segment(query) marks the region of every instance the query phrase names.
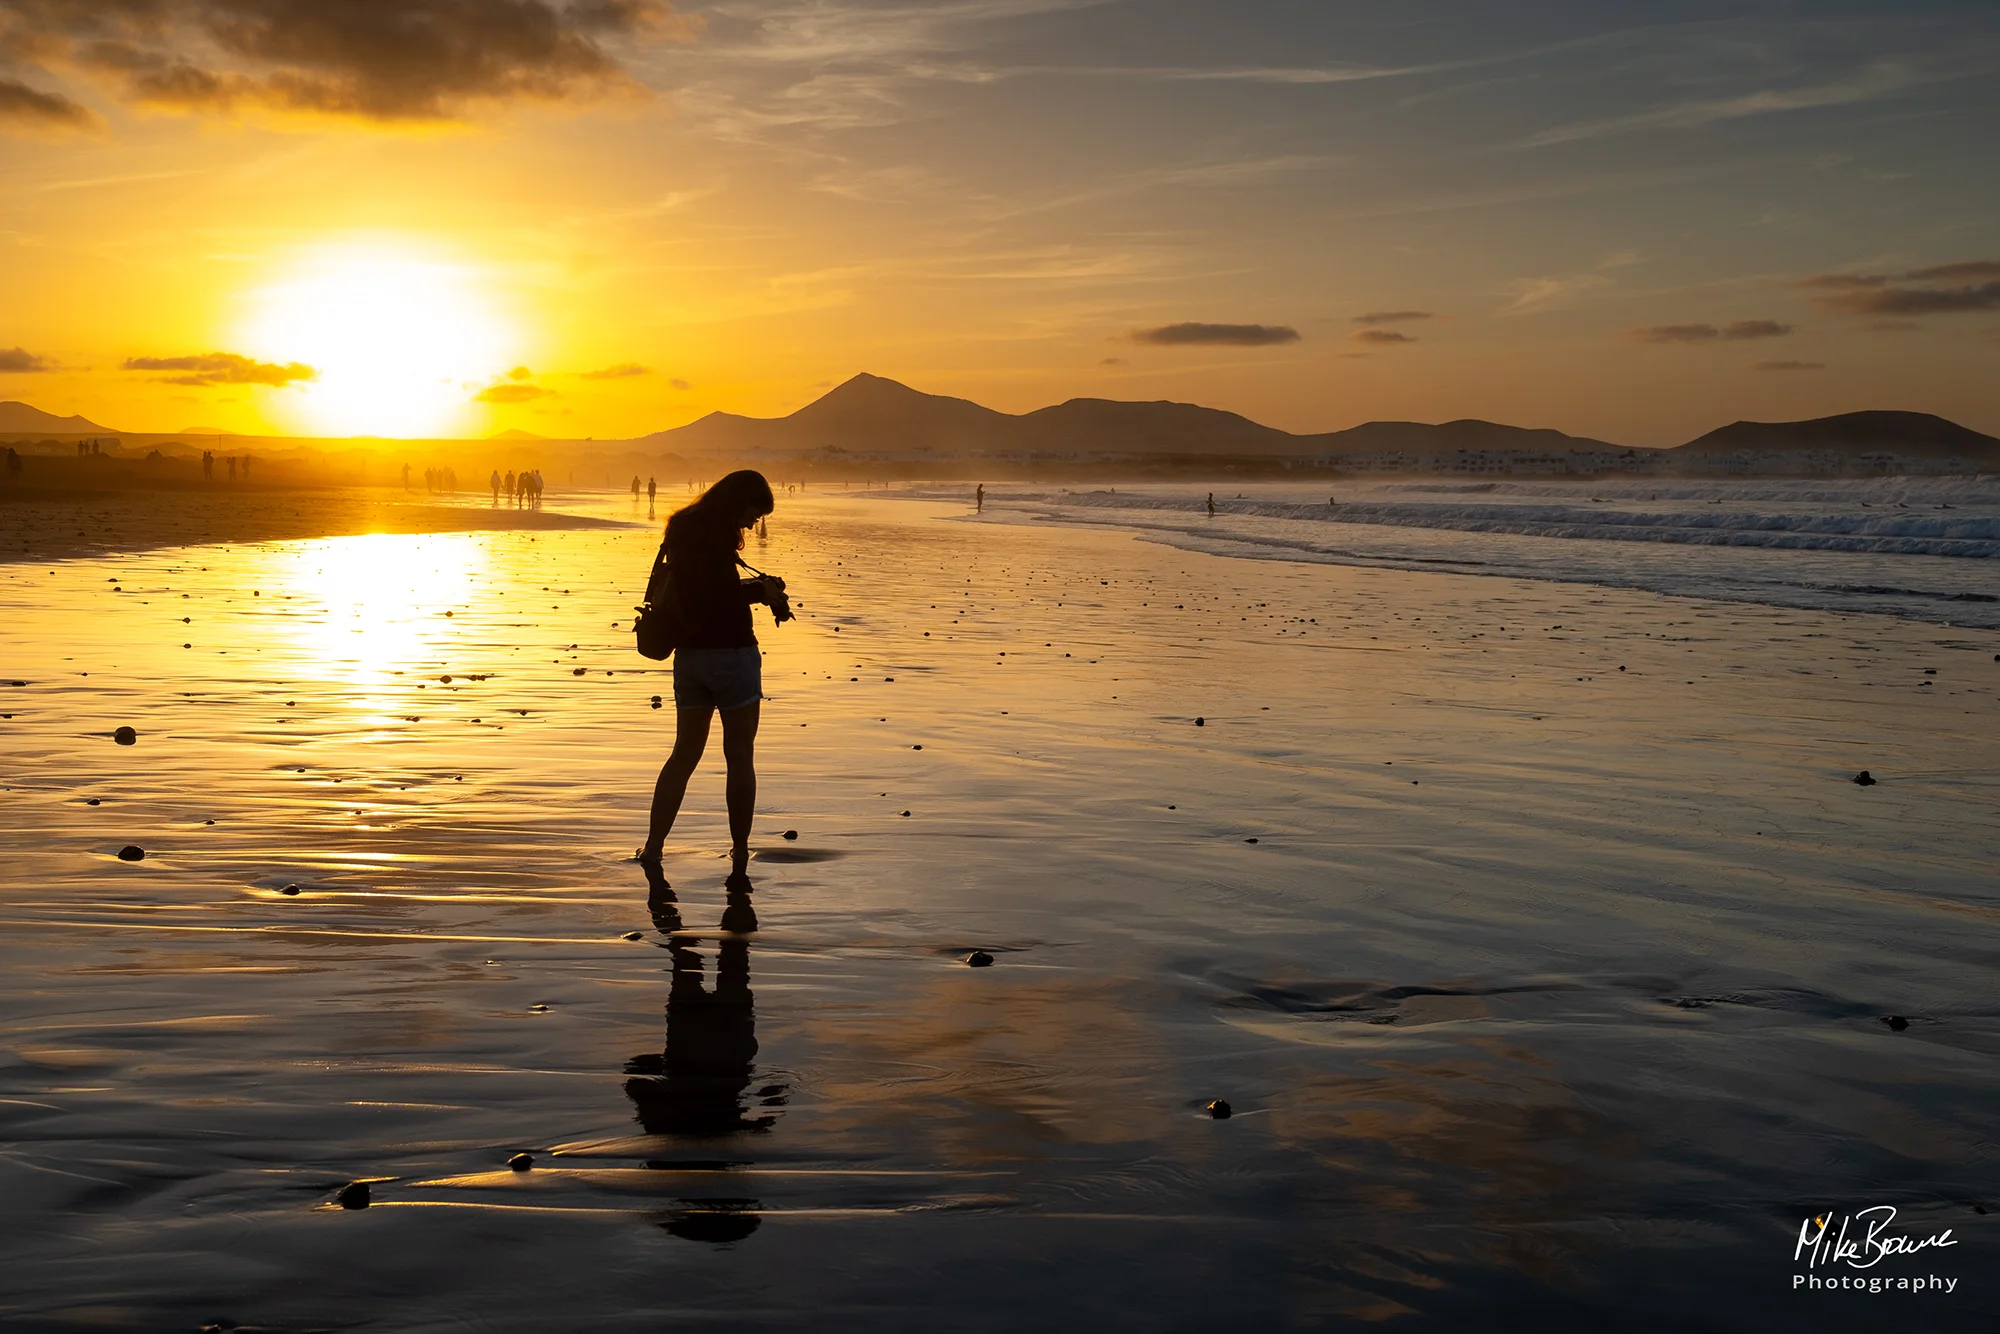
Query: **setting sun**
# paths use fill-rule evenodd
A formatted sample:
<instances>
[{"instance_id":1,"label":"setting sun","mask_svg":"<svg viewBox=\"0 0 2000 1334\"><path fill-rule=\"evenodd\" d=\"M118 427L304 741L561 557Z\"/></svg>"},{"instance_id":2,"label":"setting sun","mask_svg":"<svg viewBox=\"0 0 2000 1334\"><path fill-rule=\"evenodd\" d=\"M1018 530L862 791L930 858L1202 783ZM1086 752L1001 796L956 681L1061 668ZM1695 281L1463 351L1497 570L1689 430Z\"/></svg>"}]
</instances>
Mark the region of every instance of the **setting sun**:
<instances>
[{"instance_id":1,"label":"setting sun","mask_svg":"<svg viewBox=\"0 0 2000 1334\"><path fill-rule=\"evenodd\" d=\"M331 247L311 252L275 283L255 291L242 339L254 355L311 365L318 376L277 397L272 412L296 418L300 426L323 435L439 436L468 426L473 392L518 354L518 332L477 285L479 273L471 264L378 244Z\"/></svg>"}]
</instances>

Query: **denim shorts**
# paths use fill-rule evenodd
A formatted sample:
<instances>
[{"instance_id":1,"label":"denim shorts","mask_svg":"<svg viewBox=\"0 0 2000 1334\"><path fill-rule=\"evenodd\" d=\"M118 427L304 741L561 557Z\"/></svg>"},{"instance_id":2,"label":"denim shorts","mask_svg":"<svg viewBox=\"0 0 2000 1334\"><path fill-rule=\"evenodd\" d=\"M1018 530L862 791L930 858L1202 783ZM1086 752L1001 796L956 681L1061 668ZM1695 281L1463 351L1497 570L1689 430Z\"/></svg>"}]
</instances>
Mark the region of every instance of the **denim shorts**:
<instances>
[{"instance_id":1,"label":"denim shorts","mask_svg":"<svg viewBox=\"0 0 2000 1334\"><path fill-rule=\"evenodd\" d=\"M673 694L676 709L713 709L729 711L761 701L761 651L756 645L726 648L682 648L675 651L673 671Z\"/></svg>"}]
</instances>

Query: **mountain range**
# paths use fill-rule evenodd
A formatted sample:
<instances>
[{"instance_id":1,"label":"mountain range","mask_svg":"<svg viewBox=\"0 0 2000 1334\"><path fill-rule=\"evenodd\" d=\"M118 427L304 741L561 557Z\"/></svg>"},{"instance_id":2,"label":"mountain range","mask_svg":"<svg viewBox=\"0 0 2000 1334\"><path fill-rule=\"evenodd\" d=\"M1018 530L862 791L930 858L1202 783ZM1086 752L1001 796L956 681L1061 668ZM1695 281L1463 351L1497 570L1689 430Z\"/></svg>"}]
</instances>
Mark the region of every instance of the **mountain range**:
<instances>
[{"instance_id":1,"label":"mountain range","mask_svg":"<svg viewBox=\"0 0 2000 1334\"><path fill-rule=\"evenodd\" d=\"M1234 413L1172 401L1142 402L1081 398L1022 414L1006 414L960 398L925 393L864 372L784 418L757 418L716 411L682 427L656 432L635 442L682 454L792 456L820 452L926 454L941 457L963 454L1139 454L1244 458L1501 450L1530 452L1617 451L1627 448L1596 439L1467 418L1438 424L1380 421L1330 433L1295 434L1262 425ZM1674 448L1697 452L1828 450L1844 453L1890 452L1919 457L1965 456L2000 461L2000 441L1927 413L1871 410L1793 423L1736 422Z\"/></svg>"}]
</instances>

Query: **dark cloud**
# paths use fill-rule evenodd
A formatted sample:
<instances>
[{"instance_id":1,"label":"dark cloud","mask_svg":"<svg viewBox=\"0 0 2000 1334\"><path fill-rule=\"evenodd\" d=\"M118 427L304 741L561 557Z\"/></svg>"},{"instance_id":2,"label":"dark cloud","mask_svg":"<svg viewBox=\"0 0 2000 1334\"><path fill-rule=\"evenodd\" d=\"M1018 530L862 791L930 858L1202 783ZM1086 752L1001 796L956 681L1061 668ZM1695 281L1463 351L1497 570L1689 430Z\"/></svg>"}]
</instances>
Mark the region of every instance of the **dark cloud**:
<instances>
[{"instance_id":1,"label":"dark cloud","mask_svg":"<svg viewBox=\"0 0 2000 1334\"><path fill-rule=\"evenodd\" d=\"M1721 337L1721 332L1715 325L1703 323L1652 326L1634 329L1629 332L1635 340L1646 343L1685 343L1711 341Z\"/></svg>"},{"instance_id":2,"label":"dark cloud","mask_svg":"<svg viewBox=\"0 0 2000 1334\"><path fill-rule=\"evenodd\" d=\"M1354 341L1371 345L1409 344L1418 341L1416 338L1396 331L1376 328L1369 328L1356 331L1349 337Z\"/></svg>"},{"instance_id":3,"label":"dark cloud","mask_svg":"<svg viewBox=\"0 0 2000 1334\"><path fill-rule=\"evenodd\" d=\"M1643 343L1692 343L1713 341L1718 339L1749 340L1784 336L1793 332L1793 327L1773 320L1745 320L1733 322L1721 327L1706 323L1672 324L1637 328L1630 331L1630 336Z\"/></svg>"},{"instance_id":4,"label":"dark cloud","mask_svg":"<svg viewBox=\"0 0 2000 1334\"><path fill-rule=\"evenodd\" d=\"M164 382L198 387L231 384L283 387L317 378L317 370L302 363L264 363L235 353L215 352L206 354L174 357L134 357L124 361L124 369L150 371L178 371L184 374L167 377Z\"/></svg>"},{"instance_id":5,"label":"dark cloud","mask_svg":"<svg viewBox=\"0 0 2000 1334\"><path fill-rule=\"evenodd\" d=\"M669 381L671 387L676 390L683 391L690 390L692 387L689 381L681 378L675 378Z\"/></svg>"},{"instance_id":6,"label":"dark cloud","mask_svg":"<svg viewBox=\"0 0 2000 1334\"><path fill-rule=\"evenodd\" d=\"M1767 360L1754 363L1751 369L1762 372L1805 371L1822 370L1826 368L1823 363L1794 360Z\"/></svg>"},{"instance_id":7,"label":"dark cloud","mask_svg":"<svg viewBox=\"0 0 2000 1334\"><path fill-rule=\"evenodd\" d=\"M581 374L580 378L587 380L612 380L642 376L650 373L650 368L636 363L624 363Z\"/></svg>"},{"instance_id":8,"label":"dark cloud","mask_svg":"<svg viewBox=\"0 0 2000 1334\"><path fill-rule=\"evenodd\" d=\"M1102 367L1115 367L1127 365L1126 359L1117 357L1107 357L1100 360L1098 364Z\"/></svg>"},{"instance_id":9,"label":"dark cloud","mask_svg":"<svg viewBox=\"0 0 2000 1334\"><path fill-rule=\"evenodd\" d=\"M131 101L220 114L255 108L389 121L454 119L482 103L567 100L637 86L604 42L652 36L686 40L698 30L699 20L680 15L664 0L253 0L0 0L0 49L37 63L75 66L107 78Z\"/></svg>"},{"instance_id":10,"label":"dark cloud","mask_svg":"<svg viewBox=\"0 0 2000 1334\"><path fill-rule=\"evenodd\" d=\"M56 364L47 358L31 353L18 346L10 349L0 348L0 373L43 373L57 369Z\"/></svg>"},{"instance_id":11,"label":"dark cloud","mask_svg":"<svg viewBox=\"0 0 2000 1334\"><path fill-rule=\"evenodd\" d=\"M2000 260L1974 260L1958 262L1912 271L1902 276L1907 280L1939 282L1984 279L2000 279Z\"/></svg>"},{"instance_id":12,"label":"dark cloud","mask_svg":"<svg viewBox=\"0 0 2000 1334\"><path fill-rule=\"evenodd\" d=\"M98 117L87 108L63 95L39 90L13 79L0 77L0 127L9 125L38 129L89 129L98 126Z\"/></svg>"},{"instance_id":13,"label":"dark cloud","mask_svg":"<svg viewBox=\"0 0 2000 1334\"><path fill-rule=\"evenodd\" d=\"M482 390L474 396L476 401L495 404L519 404L550 395L551 391L535 385L515 382L500 382Z\"/></svg>"},{"instance_id":14,"label":"dark cloud","mask_svg":"<svg viewBox=\"0 0 2000 1334\"><path fill-rule=\"evenodd\" d=\"M1747 320L1733 322L1723 328L1720 333L1723 338L1735 340L1749 340L1784 336L1793 332L1793 327L1773 320Z\"/></svg>"},{"instance_id":15,"label":"dark cloud","mask_svg":"<svg viewBox=\"0 0 2000 1334\"><path fill-rule=\"evenodd\" d=\"M1968 260L1921 268L1896 275L1874 274L1818 274L1799 281L1799 286L1831 293L1814 298L1816 305L1835 314L1882 317L1902 317L2000 310L2000 260ZM1898 284L1929 284L1924 286L1907 286Z\"/></svg>"},{"instance_id":16,"label":"dark cloud","mask_svg":"<svg viewBox=\"0 0 2000 1334\"><path fill-rule=\"evenodd\" d=\"M1851 291L1816 299L1821 308L1840 314L1876 316L1913 316L2000 310L2000 280L1953 288L1885 287Z\"/></svg>"},{"instance_id":17,"label":"dark cloud","mask_svg":"<svg viewBox=\"0 0 2000 1334\"><path fill-rule=\"evenodd\" d=\"M1410 310L1370 311L1353 317L1353 323L1364 325L1379 325L1435 318L1433 312Z\"/></svg>"},{"instance_id":18,"label":"dark cloud","mask_svg":"<svg viewBox=\"0 0 2000 1334\"><path fill-rule=\"evenodd\" d=\"M1293 327L1255 324L1231 324L1184 322L1134 332L1129 336L1136 342L1158 345L1195 345L1262 346L1295 342L1301 337Z\"/></svg>"}]
</instances>

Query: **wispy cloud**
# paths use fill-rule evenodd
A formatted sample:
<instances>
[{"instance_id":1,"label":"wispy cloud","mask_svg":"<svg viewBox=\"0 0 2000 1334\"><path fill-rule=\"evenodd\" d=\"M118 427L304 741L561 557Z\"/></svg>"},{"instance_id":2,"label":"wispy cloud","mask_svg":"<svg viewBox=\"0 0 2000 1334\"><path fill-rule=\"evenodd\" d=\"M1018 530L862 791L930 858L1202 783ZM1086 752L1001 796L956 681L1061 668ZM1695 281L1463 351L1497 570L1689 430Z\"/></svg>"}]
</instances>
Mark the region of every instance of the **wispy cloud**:
<instances>
[{"instance_id":1,"label":"wispy cloud","mask_svg":"<svg viewBox=\"0 0 2000 1334\"><path fill-rule=\"evenodd\" d=\"M1349 336L1352 341L1372 346L1384 346L1413 343L1419 340L1414 337L1395 330L1377 328L1365 328L1354 332Z\"/></svg>"},{"instance_id":2,"label":"wispy cloud","mask_svg":"<svg viewBox=\"0 0 2000 1334\"><path fill-rule=\"evenodd\" d=\"M1360 325L1374 326L1413 321L1428 320L1434 318L1434 312L1414 310L1384 310L1364 313L1353 317L1352 322Z\"/></svg>"},{"instance_id":3,"label":"wispy cloud","mask_svg":"<svg viewBox=\"0 0 2000 1334\"><path fill-rule=\"evenodd\" d=\"M1813 371L1826 369L1824 363L1793 360L1767 360L1753 363L1751 369L1762 372Z\"/></svg>"},{"instance_id":4,"label":"wispy cloud","mask_svg":"<svg viewBox=\"0 0 2000 1334\"><path fill-rule=\"evenodd\" d=\"M1566 305L1580 294L1608 285L1611 280L1595 272L1568 276L1547 276L1518 279L1509 286L1514 298L1502 311L1507 314L1532 314Z\"/></svg>"},{"instance_id":5,"label":"wispy cloud","mask_svg":"<svg viewBox=\"0 0 2000 1334\"><path fill-rule=\"evenodd\" d=\"M1751 117L1876 100L1963 75L1925 72L1903 61L1879 61L1840 79L1797 88L1761 90L1729 97L1682 102L1632 114L1570 123L1540 131L1516 142L1512 147L1530 149L1648 130L1686 129Z\"/></svg>"},{"instance_id":6,"label":"wispy cloud","mask_svg":"<svg viewBox=\"0 0 2000 1334\"><path fill-rule=\"evenodd\" d=\"M597 370L582 373L579 378L594 381L615 380L643 376L650 373L650 368L637 363L622 363Z\"/></svg>"}]
</instances>

